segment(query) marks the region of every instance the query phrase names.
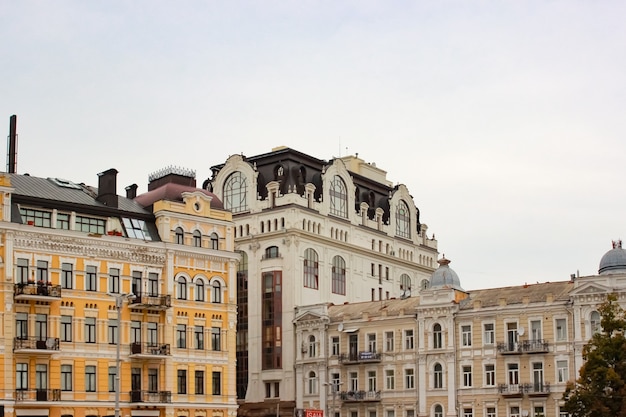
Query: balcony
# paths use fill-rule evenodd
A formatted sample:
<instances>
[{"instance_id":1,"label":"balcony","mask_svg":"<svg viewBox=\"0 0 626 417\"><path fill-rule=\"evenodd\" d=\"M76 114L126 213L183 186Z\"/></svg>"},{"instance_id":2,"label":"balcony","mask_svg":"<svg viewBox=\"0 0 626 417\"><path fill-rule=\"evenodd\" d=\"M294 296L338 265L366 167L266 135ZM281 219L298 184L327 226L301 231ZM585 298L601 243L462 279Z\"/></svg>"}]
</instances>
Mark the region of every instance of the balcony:
<instances>
[{"instance_id":1,"label":"balcony","mask_svg":"<svg viewBox=\"0 0 626 417\"><path fill-rule=\"evenodd\" d=\"M352 353L348 354L339 354L339 362L345 364L370 363L376 363L381 362L382 353L374 352L365 352Z\"/></svg>"},{"instance_id":2,"label":"balcony","mask_svg":"<svg viewBox=\"0 0 626 417\"><path fill-rule=\"evenodd\" d=\"M509 398L519 398L523 397L524 391L524 384L499 384L498 388L498 392L504 397Z\"/></svg>"},{"instance_id":3,"label":"balcony","mask_svg":"<svg viewBox=\"0 0 626 417\"><path fill-rule=\"evenodd\" d=\"M59 338L46 338L44 341L37 337L31 337L21 338L17 337L19 338L14 338L14 347L13 349L15 353L20 353L18 352L27 353L35 352L40 353L53 353L59 351L60 347Z\"/></svg>"},{"instance_id":4,"label":"balcony","mask_svg":"<svg viewBox=\"0 0 626 417\"><path fill-rule=\"evenodd\" d=\"M381 398L381 391L343 391L339 393L339 398L343 401L348 403L351 402L380 402Z\"/></svg>"},{"instance_id":5,"label":"balcony","mask_svg":"<svg viewBox=\"0 0 626 417\"><path fill-rule=\"evenodd\" d=\"M150 343L145 343L135 342L130 344L130 357L151 358L162 358L166 356L170 355L170 344Z\"/></svg>"},{"instance_id":6,"label":"balcony","mask_svg":"<svg viewBox=\"0 0 626 417\"><path fill-rule=\"evenodd\" d=\"M24 402L47 401L61 401L61 389L36 389L34 390L15 390L15 402Z\"/></svg>"},{"instance_id":7,"label":"balcony","mask_svg":"<svg viewBox=\"0 0 626 417\"><path fill-rule=\"evenodd\" d=\"M51 285L40 283L18 283L14 285L14 298L17 300L29 300L52 301L59 299L61 299L61 285Z\"/></svg>"},{"instance_id":8,"label":"balcony","mask_svg":"<svg viewBox=\"0 0 626 417\"><path fill-rule=\"evenodd\" d=\"M544 339L538 339L534 340L527 340L520 342L521 350L527 353L545 353L549 352L550 346L549 342Z\"/></svg>"},{"instance_id":9,"label":"balcony","mask_svg":"<svg viewBox=\"0 0 626 417\"><path fill-rule=\"evenodd\" d=\"M547 397L550 393L550 383L532 383L525 385L525 389L529 397Z\"/></svg>"},{"instance_id":10,"label":"balcony","mask_svg":"<svg viewBox=\"0 0 626 417\"><path fill-rule=\"evenodd\" d=\"M497 345L497 349L498 353L505 355L520 354L522 353L522 348L521 343L516 343L518 342L513 343L509 342L499 342Z\"/></svg>"},{"instance_id":11,"label":"balcony","mask_svg":"<svg viewBox=\"0 0 626 417\"><path fill-rule=\"evenodd\" d=\"M154 392L150 391L132 390L134 391L130 391L130 402L133 403L172 403L172 398L171 391L158 391Z\"/></svg>"},{"instance_id":12,"label":"balcony","mask_svg":"<svg viewBox=\"0 0 626 417\"><path fill-rule=\"evenodd\" d=\"M135 294L135 298L131 300L129 298L129 304L130 308L137 309L164 310L171 307L171 295L153 295Z\"/></svg>"}]
</instances>

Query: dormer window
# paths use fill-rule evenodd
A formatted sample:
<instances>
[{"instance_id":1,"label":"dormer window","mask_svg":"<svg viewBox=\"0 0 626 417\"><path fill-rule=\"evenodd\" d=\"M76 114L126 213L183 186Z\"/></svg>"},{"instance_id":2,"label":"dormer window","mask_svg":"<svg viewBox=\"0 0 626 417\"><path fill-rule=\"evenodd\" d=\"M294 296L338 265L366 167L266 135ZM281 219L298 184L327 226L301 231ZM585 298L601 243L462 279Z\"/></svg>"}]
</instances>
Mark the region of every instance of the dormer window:
<instances>
[{"instance_id":1,"label":"dormer window","mask_svg":"<svg viewBox=\"0 0 626 417\"><path fill-rule=\"evenodd\" d=\"M128 237L146 240L152 240L146 224L144 220L135 219L127 218L123 218L122 221Z\"/></svg>"}]
</instances>

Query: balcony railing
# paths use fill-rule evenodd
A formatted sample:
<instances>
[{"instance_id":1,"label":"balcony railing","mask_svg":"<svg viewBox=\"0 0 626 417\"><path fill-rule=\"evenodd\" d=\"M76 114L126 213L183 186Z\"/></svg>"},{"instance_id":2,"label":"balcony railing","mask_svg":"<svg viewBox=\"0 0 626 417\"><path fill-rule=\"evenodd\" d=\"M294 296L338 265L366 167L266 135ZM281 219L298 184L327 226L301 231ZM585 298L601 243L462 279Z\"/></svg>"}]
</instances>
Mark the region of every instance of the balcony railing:
<instances>
[{"instance_id":1,"label":"balcony railing","mask_svg":"<svg viewBox=\"0 0 626 417\"><path fill-rule=\"evenodd\" d=\"M536 396L534 397L542 396L546 396L550 394L550 384L548 383L530 383L532 384L527 384L525 385L525 389L529 396Z\"/></svg>"},{"instance_id":2,"label":"balcony railing","mask_svg":"<svg viewBox=\"0 0 626 417\"><path fill-rule=\"evenodd\" d=\"M134 342L130 344L130 355L154 356L158 356L162 357L165 356L170 355L170 344L154 343L148 343Z\"/></svg>"},{"instance_id":3,"label":"balcony railing","mask_svg":"<svg viewBox=\"0 0 626 417\"><path fill-rule=\"evenodd\" d=\"M506 397L522 397L524 393L524 384L499 384L498 388L498 392L502 395Z\"/></svg>"},{"instance_id":4,"label":"balcony railing","mask_svg":"<svg viewBox=\"0 0 626 417\"><path fill-rule=\"evenodd\" d=\"M59 338L47 338L43 340L37 337L30 337L22 338L16 337L18 338L14 338L14 351L27 350L48 351L52 353L59 350L60 347Z\"/></svg>"},{"instance_id":5,"label":"balcony railing","mask_svg":"<svg viewBox=\"0 0 626 417\"><path fill-rule=\"evenodd\" d=\"M362 352L346 354L339 354L339 363L371 363L380 362L382 357L381 353L375 352L364 351Z\"/></svg>"},{"instance_id":6,"label":"balcony railing","mask_svg":"<svg viewBox=\"0 0 626 417\"><path fill-rule=\"evenodd\" d=\"M131 308L140 309L166 309L171 307L171 295L157 295L135 294L134 298L129 300L129 304Z\"/></svg>"},{"instance_id":7,"label":"balcony railing","mask_svg":"<svg viewBox=\"0 0 626 417\"><path fill-rule=\"evenodd\" d=\"M516 343L508 342L498 342L497 347L498 353L503 354L521 354L522 350L521 343L515 342Z\"/></svg>"},{"instance_id":8,"label":"balcony railing","mask_svg":"<svg viewBox=\"0 0 626 417\"><path fill-rule=\"evenodd\" d=\"M521 348L524 352L531 353L545 353L549 352L550 345L548 341L544 339L537 339L535 340L527 340L520 342Z\"/></svg>"},{"instance_id":9,"label":"balcony railing","mask_svg":"<svg viewBox=\"0 0 626 417\"><path fill-rule=\"evenodd\" d=\"M50 285L46 283L32 283L18 283L14 285L14 297L17 299L39 299L44 300L53 298L56 299L61 299L61 285Z\"/></svg>"},{"instance_id":10,"label":"balcony railing","mask_svg":"<svg viewBox=\"0 0 626 417\"><path fill-rule=\"evenodd\" d=\"M15 402L38 401L61 401L61 389L35 389L33 390L15 390Z\"/></svg>"},{"instance_id":11,"label":"balcony railing","mask_svg":"<svg viewBox=\"0 0 626 417\"><path fill-rule=\"evenodd\" d=\"M533 397L548 396L550 393L550 383L526 383L524 384L501 384L497 387L500 394L506 397L521 397L525 394Z\"/></svg>"},{"instance_id":12,"label":"balcony railing","mask_svg":"<svg viewBox=\"0 0 626 417\"><path fill-rule=\"evenodd\" d=\"M172 398L171 391L159 391L155 392L149 391L134 390L130 392L130 403L137 403L141 402L146 403L172 403Z\"/></svg>"},{"instance_id":13,"label":"balcony railing","mask_svg":"<svg viewBox=\"0 0 626 417\"><path fill-rule=\"evenodd\" d=\"M342 401L347 402L375 402L381 400L381 391L364 391L343 391L339 393L339 397Z\"/></svg>"}]
</instances>

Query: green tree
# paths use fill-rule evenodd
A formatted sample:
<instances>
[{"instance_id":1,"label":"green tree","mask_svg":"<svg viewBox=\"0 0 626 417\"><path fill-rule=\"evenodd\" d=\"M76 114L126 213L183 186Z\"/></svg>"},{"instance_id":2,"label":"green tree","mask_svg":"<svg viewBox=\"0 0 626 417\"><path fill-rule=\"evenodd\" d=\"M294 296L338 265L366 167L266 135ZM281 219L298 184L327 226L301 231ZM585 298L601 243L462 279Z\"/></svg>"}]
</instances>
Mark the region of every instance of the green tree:
<instances>
[{"instance_id":1,"label":"green tree","mask_svg":"<svg viewBox=\"0 0 626 417\"><path fill-rule=\"evenodd\" d=\"M575 384L569 383L563 397L565 403L563 409L570 413L573 417L604 417L609 416L626 417L626 316L624 310L618 305L616 294L609 294L607 300L598 308L601 318L601 331L594 334L588 343L583 348L584 365L580 368L580 374Z\"/></svg>"}]
</instances>

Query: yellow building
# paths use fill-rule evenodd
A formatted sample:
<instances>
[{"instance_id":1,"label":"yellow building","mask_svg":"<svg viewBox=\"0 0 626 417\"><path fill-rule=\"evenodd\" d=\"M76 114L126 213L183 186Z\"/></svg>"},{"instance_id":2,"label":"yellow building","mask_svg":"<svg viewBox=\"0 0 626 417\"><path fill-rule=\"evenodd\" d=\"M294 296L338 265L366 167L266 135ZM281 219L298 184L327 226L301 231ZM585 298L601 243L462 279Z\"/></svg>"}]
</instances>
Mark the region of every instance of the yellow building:
<instances>
[{"instance_id":1,"label":"yellow building","mask_svg":"<svg viewBox=\"0 0 626 417\"><path fill-rule=\"evenodd\" d=\"M195 187L195 172L178 169L168 169L152 175L147 193L136 197L136 185L128 187L126 197L116 195L116 171L112 169L99 174L98 188L56 178L43 178L7 173L0 175L1 206L0 221L0 270L2 295L0 340L1 404L5 416L75 416L150 416L223 417L236 415L235 375L236 269L238 257L233 251L232 218L215 196Z\"/></svg>"}]
</instances>

